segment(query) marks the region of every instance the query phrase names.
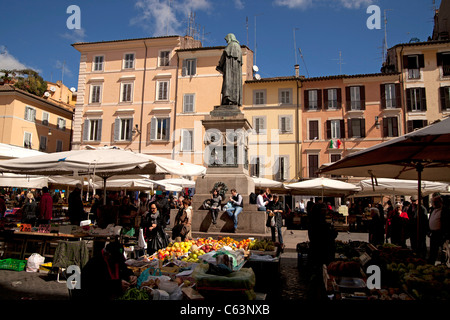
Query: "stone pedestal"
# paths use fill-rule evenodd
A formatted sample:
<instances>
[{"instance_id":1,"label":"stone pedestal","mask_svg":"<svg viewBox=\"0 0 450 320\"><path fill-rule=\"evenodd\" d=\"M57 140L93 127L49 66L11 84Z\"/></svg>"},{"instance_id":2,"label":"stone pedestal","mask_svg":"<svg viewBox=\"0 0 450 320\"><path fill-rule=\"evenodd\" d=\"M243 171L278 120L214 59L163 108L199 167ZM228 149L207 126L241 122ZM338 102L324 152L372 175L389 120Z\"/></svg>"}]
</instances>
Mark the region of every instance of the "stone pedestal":
<instances>
[{"instance_id":1,"label":"stone pedestal","mask_svg":"<svg viewBox=\"0 0 450 320\"><path fill-rule=\"evenodd\" d=\"M256 191L253 179L249 176L248 167L248 133L251 126L237 106L218 106L202 121L205 131L205 151L207 162L206 176L197 178L193 206L194 211L192 229L198 231L229 232L233 231L233 221L226 212L220 210L216 225L213 224L208 210L202 209L203 202L211 197L211 192L217 183L223 183L228 189L223 197L222 205L226 204L231 196L231 189L235 189L243 198L244 207L238 218L238 233L248 233L265 234L267 231L265 225L266 217L264 212L257 211L256 204L249 204L249 195Z\"/></svg>"}]
</instances>

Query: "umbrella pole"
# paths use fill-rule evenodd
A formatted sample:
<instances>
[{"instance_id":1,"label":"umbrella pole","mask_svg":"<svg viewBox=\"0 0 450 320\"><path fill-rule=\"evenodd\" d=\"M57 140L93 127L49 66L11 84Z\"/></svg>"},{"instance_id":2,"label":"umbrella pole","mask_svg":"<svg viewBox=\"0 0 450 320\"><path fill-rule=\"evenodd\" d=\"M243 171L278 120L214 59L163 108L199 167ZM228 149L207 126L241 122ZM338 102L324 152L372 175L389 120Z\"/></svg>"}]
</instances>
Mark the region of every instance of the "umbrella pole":
<instances>
[{"instance_id":1,"label":"umbrella pole","mask_svg":"<svg viewBox=\"0 0 450 320\"><path fill-rule=\"evenodd\" d=\"M106 205L106 183L107 177L103 177L104 186L103 190L104 188L103 193L103 204Z\"/></svg>"},{"instance_id":2,"label":"umbrella pole","mask_svg":"<svg viewBox=\"0 0 450 320\"><path fill-rule=\"evenodd\" d=\"M419 220L421 215L422 207L421 203L422 204L421 179L422 178L421 175L423 170L423 166L421 163L417 163L419 164L416 164L416 170L418 174L418 200L417 219L417 244L419 249L419 241L420 237L419 235L420 225Z\"/></svg>"}]
</instances>

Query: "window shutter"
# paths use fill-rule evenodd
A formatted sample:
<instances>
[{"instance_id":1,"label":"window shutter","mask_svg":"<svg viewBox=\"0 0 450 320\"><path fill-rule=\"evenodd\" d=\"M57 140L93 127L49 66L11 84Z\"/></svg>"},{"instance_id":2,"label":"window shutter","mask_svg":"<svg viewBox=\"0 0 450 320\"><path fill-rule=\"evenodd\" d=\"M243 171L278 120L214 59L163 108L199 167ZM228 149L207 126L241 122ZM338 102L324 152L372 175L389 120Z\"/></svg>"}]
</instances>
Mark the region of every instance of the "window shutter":
<instances>
[{"instance_id":1,"label":"window shutter","mask_svg":"<svg viewBox=\"0 0 450 320\"><path fill-rule=\"evenodd\" d=\"M380 105L381 109L385 109L386 108L386 104L385 87L387 87L383 84L381 84L380 87Z\"/></svg>"},{"instance_id":2,"label":"window shutter","mask_svg":"<svg viewBox=\"0 0 450 320\"><path fill-rule=\"evenodd\" d=\"M408 120L407 123L407 129L408 133L412 132L413 130L413 120Z\"/></svg>"},{"instance_id":3,"label":"window shutter","mask_svg":"<svg viewBox=\"0 0 450 320\"><path fill-rule=\"evenodd\" d=\"M407 107L407 111L410 112L411 112L412 108L411 99L411 90L413 89L406 89L406 95Z\"/></svg>"},{"instance_id":4,"label":"window shutter","mask_svg":"<svg viewBox=\"0 0 450 320\"><path fill-rule=\"evenodd\" d=\"M154 140L156 139L157 125L158 122L156 118L152 118L151 120L150 129L150 140Z\"/></svg>"},{"instance_id":5,"label":"window shutter","mask_svg":"<svg viewBox=\"0 0 450 320\"><path fill-rule=\"evenodd\" d=\"M384 118L382 119L383 129L383 137L388 137L388 118Z\"/></svg>"},{"instance_id":6,"label":"window shutter","mask_svg":"<svg viewBox=\"0 0 450 320\"><path fill-rule=\"evenodd\" d=\"M403 57L403 68L406 69L408 68L408 57L409 56L405 55Z\"/></svg>"},{"instance_id":7,"label":"window shutter","mask_svg":"<svg viewBox=\"0 0 450 320\"><path fill-rule=\"evenodd\" d=\"M342 108L342 92L341 88L337 88L336 91L337 89L337 107L338 109Z\"/></svg>"},{"instance_id":8,"label":"window shutter","mask_svg":"<svg viewBox=\"0 0 450 320\"><path fill-rule=\"evenodd\" d=\"M285 126L286 132L292 132L292 118L291 116L287 116L286 118L285 116Z\"/></svg>"},{"instance_id":9,"label":"window shutter","mask_svg":"<svg viewBox=\"0 0 450 320\"><path fill-rule=\"evenodd\" d=\"M424 88L420 88L421 107L421 111L425 111L427 110L426 95L426 89Z\"/></svg>"},{"instance_id":10,"label":"window shutter","mask_svg":"<svg viewBox=\"0 0 450 320\"><path fill-rule=\"evenodd\" d=\"M351 110L351 102L350 87L346 87L345 89L346 93L346 110L349 111Z\"/></svg>"},{"instance_id":11,"label":"window shutter","mask_svg":"<svg viewBox=\"0 0 450 320\"><path fill-rule=\"evenodd\" d=\"M425 55L421 54L417 56L419 57L418 58L419 68L424 68L425 66L424 60L424 56Z\"/></svg>"},{"instance_id":12,"label":"window shutter","mask_svg":"<svg viewBox=\"0 0 450 320\"><path fill-rule=\"evenodd\" d=\"M129 121L129 125L127 129L126 136L127 137L127 141L131 141L132 139L133 122L133 118L132 117Z\"/></svg>"},{"instance_id":13,"label":"window shutter","mask_svg":"<svg viewBox=\"0 0 450 320\"><path fill-rule=\"evenodd\" d=\"M341 139L345 138L345 120L340 120L340 137Z\"/></svg>"},{"instance_id":14,"label":"window shutter","mask_svg":"<svg viewBox=\"0 0 450 320\"><path fill-rule=\"evenodd\" d=\"M182 63L182 76L186 76L187 72L187 62L185 58Z\"/></svg>"},{"instance_id":15,"label":"window shutter","mask_svg":"<svg viewBox=\"0 0 450 320\"><path fill-rule=\"evenodd\" d=\"M398 135L399 137L398 123L398 119L397 117L393 117L392 120L393 132L393 136L397 137Z\"/></svg>"},{"instance_id":16,"label":"window shutter","mask_svg":"<svg viewBox=\"0 0 450 320\"><path fill-rule=\"evenodd\" d=\"M365 86L361 86L359 87L360 89L360 98L361 110L365 110Z\"/></svg>"},{"instance_id":17,"label":"window shutter","mask_svg":"<svg viewBox=\"0 0 450 320\"><path fill-rule=\"evenodd\" d=\"M195 75L196 73L196 69L197 59L193 59L192 62L192 75Z\"/></svg>"},{"instance_id":18,"label":"window shutter","mask_svg":"<svg viewBox=\"0 0 450 320\"><path fill-rule=\"evenodd\" d=\"M274 180L279 181L281 177L280 176L280 159L278 156L275 160L274 170L273 174L274 176Z\"/></svg>"},{"instance_id":19,"label":"window shutter","mask_svg":"<svg viewBox=\"0 0 450 320\"><path fill-rule=\"evenodd\" d=\"M170 118L167 118L165 119L166 123L166 131L165 140L168 141L170 140L170 132L171 134L170 125Z\"/></svg>"},{"instance_id":20,"label":"window shutter","mask_svg":"<svg viewBox=\"0 0 450 320\"><path fill-rule=\"evenodd\" d=\"M428 120L424 119L423 121L422 119L422 128L427 126L428 124Z\"/></svg>"},{"instance_id":21,"label":"window shutter","mask_svg":"<svg viewBox=\"0 0 450 320\"><path fill-rule=\"evenodd\" d=\"M115 120L114 127L114 140L117 141L119 140L120 134L120 124L121 120L120 118L116 118Z\"/></svg>"},{"instance_id":22,"label":"window shutter","mask_svg":"<svg viewBox=\"0 0 450 320\"><path fill-rule=\"evenodd\" d=\"M351 138L353 137L352 126L352 121L355 121L352 119L348 119L347 123L348 125L348 137Z\"/></svg>"},{"instance_id":23,"label":"window shutter","mask_svg":"<svg viewBox=\"0 0 450 320\"><path fill-rule=\"evenodd\" d=\"M399 83L397 83L396 85L395 83L395 87L396 103L396 108L401 108L402 102L401 104L402 94L401 87Z\"/></svg>"},{"instance_id":24,"label":"window shutter","mask_svg":"<svg viewBox=\"0 0 450 320\"><path fill-rule=\"evenodd\" d=\"M102 129L102 119L99 119L98 121L97 130L96 141L101 141Z\"/></svg>"},{"instance_id":25,"label":"window shutter","mask_svg":"<svg viewBox=\"0 0 450 320\"><path fill-rule=\"evenodd\" d=\"M325 88L322 92L323 97L324 109L325 110L329 109L328 108L328 90L326 89Z\"/></svg>"},{"instance_id":26,"label":"window shutter","mask_svg":"<svg viewBox=\"0 0 450 320\"><path fill-rule=\"evenodd\" d=\"M317 109L320 110L322 109L322 90L316 90L317 92Z\"/></svg>"},{"instance_id":27,"label":"window shutter","mask_svg":"<svg viewBox=\"0 0 450 320\"><path fill-rule=\"evenodd\" d=\"M309 90L305 90L304 93L304 109L306 112L309 108Z\"/></svg>"},{"instance_id":28,"label":"window shutter","mask_svg":"<svg viewBox=\"0 0 450 320\"><path fill-rule=\"evenodd\" d=\"M289 162L288 157L283 157L283 180L289 180Z\"/></svg>"},{"instance_id":29,"label":"window shutter","mask_svg":"<svg viewBox=\"0 0 450 320\"><path fill-rule=\"evenodd\" d=\"M83 141L87 141L89 137L89 120L87 119L85 119L83 129Z\"/></svg>"},{"instance_id":30,"label":"window shutter","mask_svg":"<svg viewBox=\"0 0 450 320\"><path fill-rule=\"evenodd\" d=\"M326 123L326 135L327 139L331 139L331 120L327 120Z\"/></svg>"},{"instance_id":31,"label":"window shutter","mask_svg":"<svg viewBox=\"0 0 450 320\"><path fill-rule=\"evenodd\" d=\"M366 137L365 126L365 119L359 119L360 121L360 126L361 136L362 138Z\"/></svg>"},{"instance_id":32,"label":"window shutter","mask_svg":"<svg viewBox=\"0 0 450 320\"><path fill-rule=\"evenodd\" d=\"M441 111L444 111L448 109L449 107L450 98L449 95L449 87L441 87L439 88L440 92L441 107Z\"/></svg>"}]
</instances>

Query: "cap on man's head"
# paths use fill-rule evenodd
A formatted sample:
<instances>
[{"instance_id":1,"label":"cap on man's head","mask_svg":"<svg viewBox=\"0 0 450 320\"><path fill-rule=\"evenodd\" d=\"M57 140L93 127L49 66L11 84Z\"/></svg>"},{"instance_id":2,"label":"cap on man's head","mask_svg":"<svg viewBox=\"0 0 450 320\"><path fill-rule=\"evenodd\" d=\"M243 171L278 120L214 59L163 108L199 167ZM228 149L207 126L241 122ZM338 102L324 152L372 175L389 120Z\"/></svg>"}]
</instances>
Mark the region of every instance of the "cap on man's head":
<instances>
[{"instance_id":1,"label":"cap on man's head","mask_svg":"<svg viewBox=\"0 0 450 320\"><path fill-rule=\"evenodd\" d=\"M414 195L410 197L410 201L412 202L417 201L417 196Z\"/></svg>"}]
</instances>

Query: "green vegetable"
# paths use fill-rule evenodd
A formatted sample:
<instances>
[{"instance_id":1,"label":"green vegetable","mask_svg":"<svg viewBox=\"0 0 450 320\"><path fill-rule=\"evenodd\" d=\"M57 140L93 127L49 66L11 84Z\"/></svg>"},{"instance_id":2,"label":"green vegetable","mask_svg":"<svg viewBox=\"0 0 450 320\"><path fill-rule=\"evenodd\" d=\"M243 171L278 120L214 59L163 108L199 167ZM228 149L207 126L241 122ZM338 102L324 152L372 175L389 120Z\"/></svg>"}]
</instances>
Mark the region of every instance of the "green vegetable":
<instances>
[{"instance_id":1,"label":"green vegetable","mask_svg":"<svg viewBox=\"0 0 450 320\"><path fill-rule=\"evenodd\" d=\"M150 297L147 291L146 291L142 289L132 288L128 290L125 293L119 300L150 300Z\"/></svg>"}]
</instances>

